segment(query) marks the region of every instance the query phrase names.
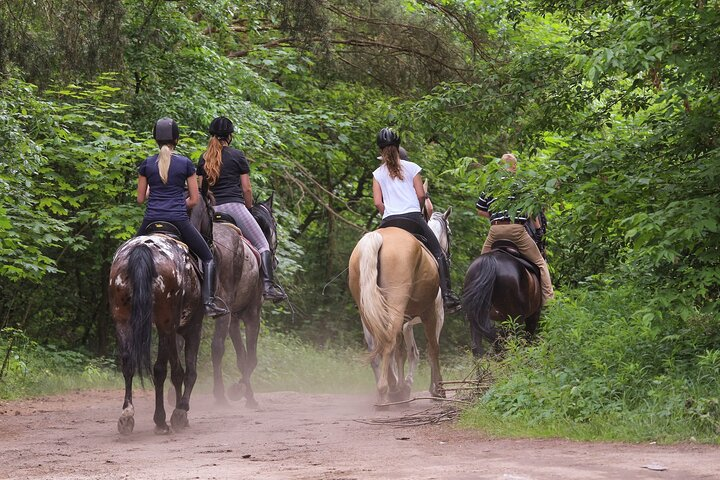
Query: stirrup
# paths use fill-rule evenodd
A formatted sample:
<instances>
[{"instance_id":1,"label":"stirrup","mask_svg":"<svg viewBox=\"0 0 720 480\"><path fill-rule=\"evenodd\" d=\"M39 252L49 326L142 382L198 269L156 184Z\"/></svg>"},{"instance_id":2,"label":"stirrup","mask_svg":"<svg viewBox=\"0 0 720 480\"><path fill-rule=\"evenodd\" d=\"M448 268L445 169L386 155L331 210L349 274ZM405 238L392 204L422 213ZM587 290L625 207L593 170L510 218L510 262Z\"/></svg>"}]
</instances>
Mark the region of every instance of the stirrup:
<instances>
[{"instance_id":1,"label":"stirrup","mask_svg":"<svg viewBox=\"0 0 720 480\"><path fill-rule=\"evenodd\" d=\"M228 310L215 304L214 300L205 304L205 311L207 316L211 317L215 317L222 316L230 312Z\"/></svg>"},{"instance_id":2,"label":"stirrup","mask_svg":"<svg viewBox=\"0 0 720 480\"><path fill-rule=\"evenodd\" d=\"M264 288L263 295L264 299L272 301L274 304L287 299L287 295L283 291L278 289L273 285L271 284Z\"/></svg>"},{"instance_id":3,"label":"stirrup","mask_svg":"<svg viewBox=\"0 0 720 480\"><path fill-rule=\"evenodd\" d=\"M460 310L462 306L460 300L451 293L449 293L442 297L444 311L447 313L454 313Z\"/></svg>"}]
</instances>

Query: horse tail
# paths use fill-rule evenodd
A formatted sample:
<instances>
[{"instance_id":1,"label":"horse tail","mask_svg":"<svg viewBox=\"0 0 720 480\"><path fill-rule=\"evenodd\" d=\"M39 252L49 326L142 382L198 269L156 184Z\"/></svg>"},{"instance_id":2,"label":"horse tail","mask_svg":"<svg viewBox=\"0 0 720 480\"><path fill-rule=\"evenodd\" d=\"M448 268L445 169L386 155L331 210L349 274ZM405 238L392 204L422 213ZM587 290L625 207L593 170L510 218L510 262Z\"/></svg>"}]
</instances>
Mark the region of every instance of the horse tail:
<instances>
[{"instance_id":1,"label":"horse tail","mask_svg":"<svg viewBox=\"0 0 720 480\"><path fill-rule=\"evenodd\" d=\"M137 371L138 375L142 378L145 371L151 379L152 312L153 308L153 282L157 274L151 249L147 245L140 244L133 249L128 258L128 274L132 286L131 301L131 337L128 350L130 364L133 372Z\"/></svg>"},{"instance_id":2,"label":"horse tail","mask_svg":"<svg viewBox=\"0 0 720 480\"><path fill-rule=\"evenodd\" d=\"M374 343L369 359L374 360L383 348L391 343L393 339L388 323L390 308L381 289L378 284L378 261L379 251L383 243L383 236L377 232L369 232L363 236L357 245L359 256L359 288L360 292L359 307L363 323L374 339Z\"/></svg>"},{"instance_id":3,"label":"horse tail","mask_svg":"<svg viewBox=\"0 0 720 480\"><path fill-rule=\"evenodd\" d=\"M471 266L467 276L476 275L469 280L466 278L462 299L462 307L471 325L475 326L487 339L494 339L494 326L489 315L491 306L497 267L497 260L495 256L487 254L479 256Z\"/></svg>"}]
</instances>

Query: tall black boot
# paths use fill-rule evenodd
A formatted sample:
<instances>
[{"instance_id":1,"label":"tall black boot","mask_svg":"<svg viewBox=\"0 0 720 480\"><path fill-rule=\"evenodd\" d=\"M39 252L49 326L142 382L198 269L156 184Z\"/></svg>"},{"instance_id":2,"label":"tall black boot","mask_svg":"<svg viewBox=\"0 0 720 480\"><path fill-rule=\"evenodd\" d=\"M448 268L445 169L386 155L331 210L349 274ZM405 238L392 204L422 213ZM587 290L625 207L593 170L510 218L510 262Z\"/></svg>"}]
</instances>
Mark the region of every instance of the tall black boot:
<instances>
[{"instance_id":1,"label":"tall black boot","mask_svg":"<svg viewBox=\"0 0 720 480\"><path fill-rule=\"evenodd\" d=\"M452 313L456 311L460 308L461 304L460 300L455 296L451 289L451 284L447 259L443 256L437 259L438 263L440 288L444 306L444 310L449 313Z\"/></svg>"},{"instance_id":2,"label":"tall black boot","mask_svg":"<svg viewBox=\"0 0 720 480\"><path fill-rule=\"evenodd\" d=\"M215 304L216 275L215 268L215 263L213 259L209 261L203 261L203 271L204 275L202 283L202 299L208 316L213 317L224 315L228 313L228 310Z\"/></svg>"},{"instance_id":3,"label":"tall black boot","mask_svg":"<svg viewBox=\"0 0 720 480\"><path fill-rule=\"evenodd\" d=\"M287 299L286 294L276 287L273 278L272 252L266 251L261 254L261 272L263 283L263 289L264 287L263 295L265 299L272 301L276 303L281 301Z\"/></svg>"}]
</instances>

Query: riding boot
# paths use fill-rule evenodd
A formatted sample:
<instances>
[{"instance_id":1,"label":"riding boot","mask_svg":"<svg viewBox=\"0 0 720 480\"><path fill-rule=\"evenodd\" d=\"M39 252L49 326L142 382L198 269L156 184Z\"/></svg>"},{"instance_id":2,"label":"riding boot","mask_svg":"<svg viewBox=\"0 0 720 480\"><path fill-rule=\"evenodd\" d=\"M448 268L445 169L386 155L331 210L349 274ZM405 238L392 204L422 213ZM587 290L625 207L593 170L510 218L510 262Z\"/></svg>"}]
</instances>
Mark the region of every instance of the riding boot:
<instances>
[{"instance_id":1,"label":"riding boot","mask_svg":"<svg viewBox=\"0 0 720 480\"><path fill-rule=\"evenodd\" d=\"M203 261L203 272L204 274L202 284L202 296L207 316L214 317L224 315L228 313L228 310L215 304L216 275L215 270L215 263L213 259L209 261Z\"/></svg>"},{"instance_id":2,"label":"riding boot","mask_svg":"<svg viewBox=\"0 0 720 480\"><path fill-rule=\"evenodd\" d=\"M261 254L261 272L264 290L263 293L264 298L273 302L276 303L281 301L287 299L287 295L275 285L273 278L272 253L271 251L266 251Z\"/></svg>"},{"instance_id":3,"label":"riding boot","mask_svg":"<svg viewBox=\"0 0 720 480\"><path fill-rule=\"evenodd\" d=\"M461 305L460 299L455 296L451 289L451 284L447 259L443 256L437 259L439 272L441 293L445 312L452 313L459 309Z\"/></svg>"}]
</instances>

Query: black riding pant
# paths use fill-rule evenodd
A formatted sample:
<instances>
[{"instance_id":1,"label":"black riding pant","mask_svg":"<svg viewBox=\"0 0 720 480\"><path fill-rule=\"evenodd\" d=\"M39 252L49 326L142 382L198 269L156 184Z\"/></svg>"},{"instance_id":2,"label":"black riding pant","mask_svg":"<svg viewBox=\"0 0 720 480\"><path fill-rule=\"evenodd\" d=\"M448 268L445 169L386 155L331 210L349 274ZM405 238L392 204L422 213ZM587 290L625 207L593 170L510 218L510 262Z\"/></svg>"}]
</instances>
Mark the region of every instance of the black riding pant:
<instances>
[{"instance_id":1,"label":"black riding pant","mask_svg":"<svg viewBox=\"0 0 720 480\"><path fill-rule=\"evenodd\" d=\"M173 221L163 220L176 226L180 232L182 240L186 243L192 252L196 254L201 261L206 262L211 261L213 257L212 253L206 242L202 236L189 220L177 220ZM143 235L148 225L157 220L144 219L136 235L136 236Z\"/></svg>"}]
</instances>

